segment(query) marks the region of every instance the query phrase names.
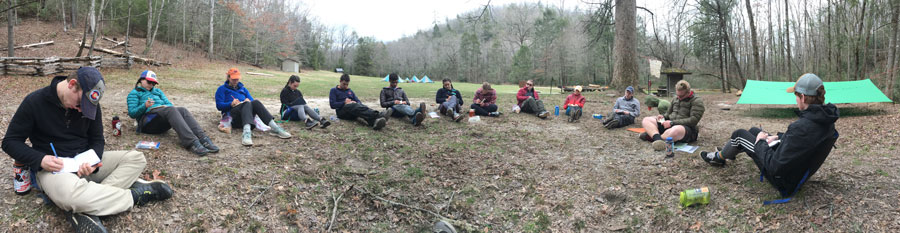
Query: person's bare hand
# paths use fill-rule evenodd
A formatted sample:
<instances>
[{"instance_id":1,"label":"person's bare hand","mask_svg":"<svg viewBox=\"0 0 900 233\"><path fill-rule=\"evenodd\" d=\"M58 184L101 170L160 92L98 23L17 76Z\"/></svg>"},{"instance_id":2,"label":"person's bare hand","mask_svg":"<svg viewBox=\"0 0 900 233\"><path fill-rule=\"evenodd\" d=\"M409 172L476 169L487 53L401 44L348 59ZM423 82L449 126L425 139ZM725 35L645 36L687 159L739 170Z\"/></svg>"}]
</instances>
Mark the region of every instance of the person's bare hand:
<instances>
[{"instance_id":1,"label":"person's bare hand","mask_svg":"<svg viewBox=\"0 0 900 233\"><path fill-rule=\"evenodd\" d=\"M63 162L62 160L50 155L45 155L43 159L41 161L41 166L44 170L53 172L57 172L61 170L63 167Z\"/></svg>"},{"instance_id":2,"label":"person's bare hand","mask_svg":"<svg viewBox=\"0 0 900 233\"><path fill-rule=\"evenodd\" d=\"M769 135L769 134L765 132L761 132L757 135L756 142L758 142L760 140L766 140Z\"/></svg>"},{"instance_id":3,"label":"person's bare hand","mask_svg":"<svg viewBox=\"0 0 900 233\"><path fill-rule=\"evenodd\" d=\"M77 172L77 175L80 177L84 177L89 175L93 173L96 168L96 167L91 166L87 163L82 163L79 168Z\"/></svg>"},{"instance_id":4,"label":"person's bare hand","mask_svg":"<svg viewBox=\"0 0 900 233\"><path fill-rule=\"evenodd\" d=\"M662 123L663 127L667 129L672 127L672 122L670 121L665 121L663 122Z\"/></svg>"},{"instance_id":5,"label":"person's bare hand","mask_svg":"<svg viewBox=\"0 0 900 233\"><path fill-rule=\"evenodd\" d=\"M661 121L665 119L663 115L658 115L657 117L657 121Z\"/></svg>"},{"instance_id":6,"label":"person's bare hand","mask_svg":"<svg viewBox=\"0 0 900 233\"><path fill-rule=\"evenodd\" d=\"M153 100L148 98L145 103L145 107L148 108L150 108L154 103L154 101Z\"/></svg>"},{"instance_id":7,"label":"person's bare hand","mask_svg":"<svg viewBox=\"0 0 900 233\"><path fill-rule=\"evenodd\" d=\"M476 104L481 104L481 100L477 99L476 98L473 102Z\"/></svg>"},{"instance_id":8,"label":"person's bare hand","mask_svg":"<svg viewBox=\"0 0 900 233\"><path fill-rule=\"evenodd\" d=\"M249 98L245 98L242 102L250 102L251 100Z\"/></svg>"},{"instance_id":9,"label":"person's bare hand","mask_svg":"<svg viewBox=\"0 0 900 233\"><path fill-rule=\"evenodd\" d=\"M234 107L240 104L241 102L238 100L237 99L233 99L232 103L231 101L231 106Z\"/></svg>"},{"instance_id":10,"label":"person's bare hand","mask_svg":"<svg viewBox=\"0 0 900 233\"><path fill-rule=\"evenodd\" d=\"M622 113L626 115L629 115L631 113L629 111L625 110L623 110Z\"/></svg>"},{"instance_id":11,"label":"person's bare hand","mask_svg":"<svg viewBox=\"0 0 900 233\"><path fill-rule=\"evenodd\" d=\"M776 135L772 135L774 136L768 136L766 139L767 143L770 143L776 140L778 140L778 136Z\"/></svg>"},{"instance_id":12,"label":"person's bare hand","mask_svg":"<svg viewBox=\"0 0 900 233\"><path fill-rule=\"evenodd\" d=\"M403 104L401 103L403 102L399 100L395 100L393 101L395 105Z\"/></svg>"},{"instance_id":13,"label":"person's bare hand","mask_svg":"<svg viewBox=\"0 0 900 233\"><path fill-rule=\"evenodd\" d=\"M350 98L346 98L344 102L345 104L349 104L354 102L350 99Z\"/></svg>"}]
</instances>

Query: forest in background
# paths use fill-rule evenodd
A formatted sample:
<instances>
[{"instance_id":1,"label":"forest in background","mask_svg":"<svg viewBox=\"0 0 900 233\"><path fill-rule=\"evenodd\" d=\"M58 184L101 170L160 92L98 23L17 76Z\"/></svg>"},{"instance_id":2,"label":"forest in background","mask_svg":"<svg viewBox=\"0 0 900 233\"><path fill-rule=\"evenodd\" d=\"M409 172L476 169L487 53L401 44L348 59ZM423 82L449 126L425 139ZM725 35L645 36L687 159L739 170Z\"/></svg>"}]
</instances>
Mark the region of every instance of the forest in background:
<instances>
[{"instance_id":1,"label":"forest in background","mask_svg":"<svg viewBox=\"0 0 900 233\"><path fill-rule=\"evenodd\" d=\"M351 27L323 25L303 2L280 0L0 0L3 20L8 25L8 46L21 46L10 32L24 17L59 23L60 29L85 32L86 43L105 36L146 38L147 49L130 53L147 54L157 40L189 50L205 51L209 58L274 67L284 58L298 59L306 68L331 70L339 67L351 74L381 76L394 72L406 77L427 75L436 80L446 78L466 82L515 83L530 78L542 85L610 84L614 86L631 85L644 86L649 76L648 59L661 60L663 68L676 67L691 71L695 86L722 90L741 89L747 80L792 81L802 73L813 72L829 81L870 79L889 96L896 100L900 93L897 77L898 18L900 2L887 0L667 0L664 12L655 12L630 0L590 0L585 8L566 8L538 3L498 5L485 0L483 7L432 23L433 27L394 41L377 41L374 37L357 34ZM633 47L616 48L617 37L628 38L632 33L634 40L621 39L622 44L633 43ZM634 22L634 27L618 27L617 14L626 22ZM629 60L622 69L616 59ZM617 68L626 72L614 73ZM6 56L14 56L13 49Z\"/></svg>"}]
</instances>

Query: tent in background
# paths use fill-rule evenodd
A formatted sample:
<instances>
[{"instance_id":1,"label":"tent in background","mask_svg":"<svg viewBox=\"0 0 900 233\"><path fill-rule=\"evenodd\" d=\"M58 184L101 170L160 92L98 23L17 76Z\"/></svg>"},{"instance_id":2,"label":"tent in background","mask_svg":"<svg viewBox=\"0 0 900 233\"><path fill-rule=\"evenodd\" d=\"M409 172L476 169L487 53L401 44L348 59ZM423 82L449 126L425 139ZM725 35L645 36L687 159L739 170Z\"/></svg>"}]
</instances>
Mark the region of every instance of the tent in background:
<instances>
[{"instance_id":1,"label":"tent in background","mask_svg":"<svg viewBox=\"0 0 900 233\"><path fill-rule=\"evenodd\" d=\"M386 75L384 79L383 80L383 81L388 82L389 80L389 75Z\"/></svg>"},{"instance_id":2,"label":"tent in background","mask_svg":"<svg viewBox=\"0 0 900 233\"><path fill-rule=\"evenodd\" d=\"M405 81L407 82L411 82L410 78L408 76Z\"/></svg>"},{"instance_id":3,"label":"tent in background","mask_svg":"<svg viewBox=\"0 0 900 233\"><path fill-rule=\"evenodd\" d=\"M433 81L426 75L419 81L422 83L433 83Z\"/></svg>"},{"instance_id":4,"label":"tent in background","mask_svg":"<svg viewBox=\"0 0 900 233\"><path fill-rule=\"evenodd\" d=\"M891 102L868 78L864 80L833 82L824 82L826 93L826 103L832 103L836 104L847 103ZM794 93L787 93L786 89L793 86L795 82L773 82L767 81L747 80L747 83L737 104L759 104L782 105L789 105L796 104Z\"/></svg>"},{"instance_id":5,"label":"tent in background","mask_svg":"<svg viewBox=\"0 0 900 233\"><path fill-rule=\"evenodd\" d=\"M418 77L414 75L411 80L412 82L416 82L417 83L421 81L417 78Z\"/></svg>"}]
</instances>

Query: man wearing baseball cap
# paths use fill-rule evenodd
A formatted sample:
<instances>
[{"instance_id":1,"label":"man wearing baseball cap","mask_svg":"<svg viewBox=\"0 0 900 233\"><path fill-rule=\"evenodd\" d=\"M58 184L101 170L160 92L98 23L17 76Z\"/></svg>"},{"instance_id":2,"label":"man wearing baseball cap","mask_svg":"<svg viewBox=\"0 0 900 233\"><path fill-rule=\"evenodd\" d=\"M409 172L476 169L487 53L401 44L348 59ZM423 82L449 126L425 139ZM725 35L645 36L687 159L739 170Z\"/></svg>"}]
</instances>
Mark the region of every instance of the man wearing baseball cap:
<instances>
[{"instance_id":1,"label":"man wearing baseball cap","mask_svg":"<svg viewBox=\"0 0 900 233\"><path fill-rule=\"evenodd\" d=\"M104 79L97 69L90 67L81 67L76 73L69 76L55 76L49 86L39 89L27 95L13 116L2 142L3 151L36 173L37 182L47 196L60 208L67 212L67 218L77 231L106 232L97 216L113 215L128 210L135 205L143 205L155 200L164 200L170 198L174 192L166 183L159 181L148 182L137 179L147 164L143 153L135 151L104 151L104 142L102 123L102 114L99 104L105 90ZM60 172L64 167L64 161L58 157L71 158L82 153L96 153L101 162L94 165L87 163L78 164L77 172ZM31 142L31 146L25 143L26 138Z\"/></svg>"},{"instance_id":2,"label":"man wearing baseball cap","mask_svg":"<svg viewBox=\"0 0 900 233\"><path fill-rule=\"evenodd\" d=\"M808 73L801 76L794 86L787 89L787 93L794 93L797 106L799 119L789 125L785 132L771 135L759 128L739 129L733 132L730 140L726 142L724 146L712 152L700 152L701 158L712 165L723 166L728 159L734 160L736 155L742 152L746 153L754 162L764 177L779 191L782 197L789 197L794 195L808 178L812 176L822 165L833 147L838 135L834 125L839 117L839 109L831 103L825 104L825 89L822 80L814 74ZM785 203L789 198L765 203Z\"/></svg>"},{"instance_id":3,"label":"man wearing baseball cap","mask_svg":"<svg viewBox=\"0 0 900 233\"><path fill-rule=\"evenodd\" d=\"M698 125L705 111L705 107L702 98L698 97L691 89L690 84L685 80L680 80L675 84L676 96L672 101L671 107L667 110L666 114L644 117L641 123L646 132L640 134L639 138L646 141L652 142L651 146L655 150L660 151L665 150L666 146L664 139L671 137L674 142L684 142L689 143L698 140L699 130Z\"/></svg>"},{"instance_id":4,"label":"man wearing baseball cap","mask_svg":"<svg viewBox=\"0 0 900 233\"><path fill-rule=\"evenodd\" d=\"M613 107L613 112L603 123L605 128L610 129L618 128L630 125L634 123L634 119L640 115L640 103L634 96L634 89L632 86L628 86L625 90L624 96L617 99Z\"/></svg>"}]
</instances>

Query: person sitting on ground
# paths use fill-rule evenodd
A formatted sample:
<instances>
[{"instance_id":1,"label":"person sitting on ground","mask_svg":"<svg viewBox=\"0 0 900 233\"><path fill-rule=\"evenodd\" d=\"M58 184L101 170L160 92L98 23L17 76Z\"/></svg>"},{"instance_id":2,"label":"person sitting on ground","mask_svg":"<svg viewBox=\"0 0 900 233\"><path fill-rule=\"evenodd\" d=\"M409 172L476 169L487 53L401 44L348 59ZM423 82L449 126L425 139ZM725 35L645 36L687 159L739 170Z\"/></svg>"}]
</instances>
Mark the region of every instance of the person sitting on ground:
<instances>
[{"instance_id":1,"label":"person sitting on ground","mask_svg":"<svg viewBox=\"0 0 900 233\"><path fill-rule=\"evenodd\" d=\"M15 160L36 173L36 180L45 195L58 207L66 212L66 218L73 226L76 232L108 232L97 216L106 216L126 212L134 206L143 206L152 201L161 201L171 198L175 192L167 183L157 180L150 182L138 179L146 165L144 153L136 151L105 151L102 110L99 105L105 89L104 79L98 70L92 67L81 67L73 75L53 77L49 85L27 95L13 115L2 142L2 150ZM94 165L87 163L76 164L78 171L62 172L67 163L61 158L73 158L82 152L89 155L95 153L101 162Z\"/></svg>"},{"instance_id":2,"label":"person sitting on ground","mask_svg":"<svg viewBox=\"0 0 900 233\"><path fill-rule=\"evenodd\" d=\"M529 80L525 82L525 86L518 91L516 97L518 102L519 110L526 113L531 113L542 119L546 119L549 115L549 112L545 110L542 100L539 97L538 92L534 90L534 84L533 80Z\"/></svg>"},{"instance_id":3,"label":"person sitting on ground","mask_svg":"<svg viewBox=\"0 0 900 233\"><path fill-rule=\"evenodd\" d=\"M614 105L614 109L612 114L610 114L608 119L604 120L603 125L604 123L605 128L610 129L619 128L633 124L635 119L640 115L640 102L633 96L634 90L633 86L628 86L625 91L625 95L617 99Z\"/></svg>"},{"instance_id":4,"label":"person sitting on ground","mask_svg":"<svg viewBox=\"0 0 900 233\"><path fill-rule=\"evenodd\" d=\"M225 83L218 88L215 94L216 108L224 114L232 117L231 126L242 126L242 145L247 146L252 146L252 129L254 126L255 117L259 117L261 121L271 127L270 134L283 139L287 139L293 136L276 123L274 118L260 101L253 98L248 91L240 81L241 77L239 70L235 67L228 70Z\"/></svg>"},{"instance_id":5,"label":"person sitting on ground","mask_svg":"<svg viewBox=\"0 0 900 233\"><path fill-rule=\"evenodd\" d=\"M483 116L499 117L501 114L498 110L496 103L497 96L495 91L488 82L484 82L481 88L476 91L474 96L473 103L470 107L476 115Z\"/></svg>"},{"instance_id":6,"label":"person sitting on ground","mask_svg":"<svg viewBox=\"0 0 900 233\"><path fill-rule=\"evenodd\" d=\"M751 158L764 177L778 190L783 197L788 197L796 194L803 182L816 173L824 162L831 151L838 137L838 133L835 128L835 123L839 117L839 109L832 103L825 104L825 90L822 80L814 74L808 73L801 76L793 87L788 88L787 92L795 95L799 119L790 124L783 134L771 135L759 128L739 129L733 132L729 140L721 147L712 152L700 152L701 158L712 165L725 165L726 160L734 160L737 154L744 152Z\"/></svg>"},{"instance_id":7,"label":"person sitting on ground","mask_svg":"<svg viewBox=\"0 0 900 233\"><path fill-rule=\"evenodd\" d=\"M651 108L657 108L658 113L661 114L665 114L671 105L669 101L662 99L656 97L651 95L647 95L644 102L645 102L648 107L648 110L654 110Z\"/></svg>"},{"instance_id":8,"label":"person sitting on ground","mask_svg":"<svg viewBox=\"0 0 900 233\"><path fill-rule=\"evenodd\" d=\"M577 121L581 117L584 105L586 101L585 97L582 94L582 86L575 86L572 94L568 95L566 99L564 105L565 114L569 117L568 122L573 122Z\"/></svg>"},{"instance_id":9,"label":"person sitting on ground","mask_svg":"<svg viewBox=\"0 0 900 233\"><path fill-rule=\"evenodd\" d=\"M406 94L402 88L398 87L399 77L397 74L393 73L389 75L389 87L384 87L380 93L380 105L385 108L392 109L392 117L407 118L414 126L421 126L424 122L425 117L424 113L426 110L426 104L423 102L419 104L419 108L414 110L410 105Z\"/></svg>"},{"instance_id":10,"label":"person sitting on ground","mask_svg":"<svg viewBox=\"0 0 900 233\"><path fill-rule=\"evenodd\" d=\"M305 122L306 129L311 129L317 125L324 129L328 127L331 123L327 120L323 118L313 109L309 107L301 92L299 91L300 77L295 75L292 75L281 92L280 97L281 102L285 108L282 114L282 120L300 121Z\"/></svg>"},{"instance_id":11,"label":"person sitting on ground","mask_svg":"<svg viewBox=\"0 0 900 233\"><path fill-rule=\"evenodd\" d=\"M673 99L672 104L665 115L652 116L643 118L642 125L646 132L640 135L641 139L652 142L653 149L659 151L666 149L664 138L670 137L676 142L684 142L688 143L696 141L698 136L698 130L697 125L701 119L705 111L704 105L701 98L697 97L690 87L690 83L682 79L675 84L676 94L676 98Z\"/></svg>"},{"instance_id":12,"label":"person sitting on ground","mask_svg":"<svg viewBox=\"0 0 900 233\"><path fill-rule=\"evenodd\" d=\"M443 87L436 92L436 102L440 105L439 110L442 115L450 116L453 121L460 122L462 118L462 114L459 114L462 103L463 105L462 95L458 90L454 89L452 83L450 79L443 79L442 83Z\"/></svg>"},{"instance_id":13,"label":"person sitting on ground","mask_svg":"<svg viewBox=\"0 0 900 233\"><path fill-rule=\"evenodd\" d=\"M392 115L393 110L389 108L382 112L370 109L370 108L362 104L353 91L349 88L350 78L349 74L343 74L339 80L340 84L330 90L329 97L330 107L334 109L338 118L348 120L355 120L361 117L367 124L367 125L375 130L379 130L386 126L388 116Z\"/></svg>"},{"instance_id":14,"label":"person sitting on ground","mask_svg":"<svg viewBox=\"0 0 900 233\"><path fill-rule=\"evenodd\" d=\"M156 134L161 134L166 132L170 129L174 129L178 136L180 145L195 154L203 156L209 153L216 153L220 150L209 138L189 111L183 107L174 107L162 90L157 87L159 80L157 76L153 71L145 70L141 74L134 88L127 96L128 115L132 118L137 120L138 125L135 130L139 133Z\"/></svg>"}]
</instances>

